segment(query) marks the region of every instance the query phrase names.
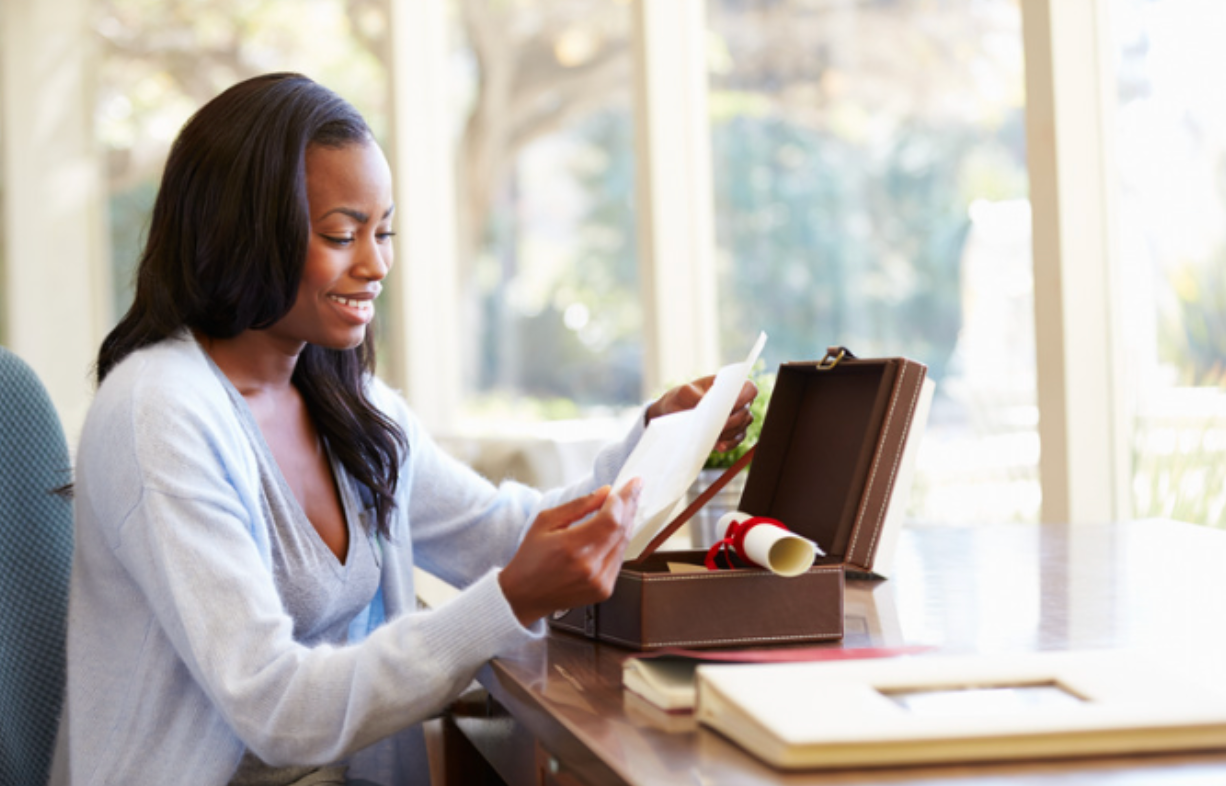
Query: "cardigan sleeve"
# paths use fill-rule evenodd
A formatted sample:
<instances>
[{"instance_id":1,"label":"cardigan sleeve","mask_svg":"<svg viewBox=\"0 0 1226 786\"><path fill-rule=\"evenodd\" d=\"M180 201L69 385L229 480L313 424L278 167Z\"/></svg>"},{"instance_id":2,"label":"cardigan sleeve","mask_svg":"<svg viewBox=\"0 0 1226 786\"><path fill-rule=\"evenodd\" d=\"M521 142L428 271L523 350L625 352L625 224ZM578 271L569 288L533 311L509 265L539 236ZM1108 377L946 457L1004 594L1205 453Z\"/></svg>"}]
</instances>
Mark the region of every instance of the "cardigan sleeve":
<instances>
[{"instance_id":1,"label":"cardigan sleeve","mask_svg":"<svg viewBox=\"0 0 1226 786\"><path fill-rule=\"evenodd\" d=\"M623 439L604 448L596 458L590 475L566 487L542 492L511 480L495 485L445 452L435 443L399 395L376 380L374 394L379 405L403 427L409 442L409 453L400 477L400 496L412 541L416 564L456 586L463 587L510 560L527 529L540 512L612 483L644 431L644 418L639 416Z\"/></svg>"}]
</instances>

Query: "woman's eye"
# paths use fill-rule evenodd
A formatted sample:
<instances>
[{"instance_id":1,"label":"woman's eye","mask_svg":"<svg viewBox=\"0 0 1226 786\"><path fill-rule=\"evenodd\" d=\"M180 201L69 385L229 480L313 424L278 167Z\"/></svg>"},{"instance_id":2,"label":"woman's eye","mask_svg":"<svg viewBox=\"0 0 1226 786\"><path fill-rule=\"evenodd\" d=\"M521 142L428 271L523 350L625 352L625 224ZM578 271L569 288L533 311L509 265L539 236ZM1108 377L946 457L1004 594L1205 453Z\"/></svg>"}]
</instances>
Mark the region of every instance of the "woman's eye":
<instances>
[{"instance_id":1,"label":"woman's eye","mask_svg":"<svg viewBox=\"0 0 1226 786\"><path fill-rule=\"evenodd\" d=\"M388 231L384 232L378 233L377 237L380 242L386 242L392 238L397 234L393 231Z\"/></svg>"},{"instance_id":2,"label":"woman's eye","mask_svg":"<svg viewBox=\"0 0 1226 786\"><path fill-rule=\"evenodd\" d=\"M331 243L338 246L345 246L353 242L354 237L348 236L338 236L322 235L326 240Z\"/></svg>"}]
</instances>

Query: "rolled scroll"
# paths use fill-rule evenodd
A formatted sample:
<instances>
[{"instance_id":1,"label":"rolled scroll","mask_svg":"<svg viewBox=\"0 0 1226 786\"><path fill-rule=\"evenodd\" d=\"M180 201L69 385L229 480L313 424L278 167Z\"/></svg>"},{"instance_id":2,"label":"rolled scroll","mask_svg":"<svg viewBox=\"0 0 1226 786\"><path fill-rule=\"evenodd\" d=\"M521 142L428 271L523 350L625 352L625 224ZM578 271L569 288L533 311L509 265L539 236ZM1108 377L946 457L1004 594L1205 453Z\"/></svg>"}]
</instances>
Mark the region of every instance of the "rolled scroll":
<instances>
[{"instance_id":1,"label":"rolled scroll","mask_svg":"<svg viewBox=\"0 0 1226 786\"><path fill-rule=\"evenodd\" d=\"M812 567L815 557L824 553L814 542L791 532L778 520L733 510L718 521L717 530L725 533L724 539L715 544L707 554L706 564L709 569L716 569L716 558L720 550L724 550L727 561L727 551L735 551L740 558L751 565L768 569L778 575L788 577L799 575Z\"/></svg>"}]
</instances>

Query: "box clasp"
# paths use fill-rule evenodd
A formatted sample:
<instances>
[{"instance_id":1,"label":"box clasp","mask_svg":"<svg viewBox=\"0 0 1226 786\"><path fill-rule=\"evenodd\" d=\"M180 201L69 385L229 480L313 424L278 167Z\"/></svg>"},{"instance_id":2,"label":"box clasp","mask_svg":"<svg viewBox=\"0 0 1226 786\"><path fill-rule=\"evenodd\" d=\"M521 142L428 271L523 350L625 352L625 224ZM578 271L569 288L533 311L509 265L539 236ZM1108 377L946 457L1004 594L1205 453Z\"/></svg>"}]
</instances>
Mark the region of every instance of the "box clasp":
<instances>
[{"instance_id":1,"label":"box clasp","mask_svg":"<svg viewBox=\"0 0 1226 786\"><path fill-rule=\"evenodd\" d=\"M828 346L825 355L817 365L817 368L824 371L833 369L845 358L855 359L856 357L850 350L843 346Z\"/></svg>"}]
</instances>

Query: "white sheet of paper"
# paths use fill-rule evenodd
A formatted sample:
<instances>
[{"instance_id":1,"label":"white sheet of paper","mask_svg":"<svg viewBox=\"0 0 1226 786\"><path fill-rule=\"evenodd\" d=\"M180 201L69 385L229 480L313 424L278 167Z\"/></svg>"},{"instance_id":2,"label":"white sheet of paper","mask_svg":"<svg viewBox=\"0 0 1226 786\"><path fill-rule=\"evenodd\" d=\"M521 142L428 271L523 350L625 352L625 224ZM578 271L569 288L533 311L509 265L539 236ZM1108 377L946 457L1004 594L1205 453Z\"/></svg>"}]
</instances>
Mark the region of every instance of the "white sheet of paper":
<instances>
[{"instance_id":1,"label":"white sheet of paper","mask_svg":"<svg viewBox=\"0 0 1226 786\"><path fill-rule=\"evenodd\" d=\"M745 362L727 365L719 370L712 385L695 408L652 420L612 486L615 491L636 476L644 481L626 558L634 559L668 522L684 499L687 490L697 477L716 442L743 386L759 356L768 337L761 332Z\"/></svg>"}]
</instances>

